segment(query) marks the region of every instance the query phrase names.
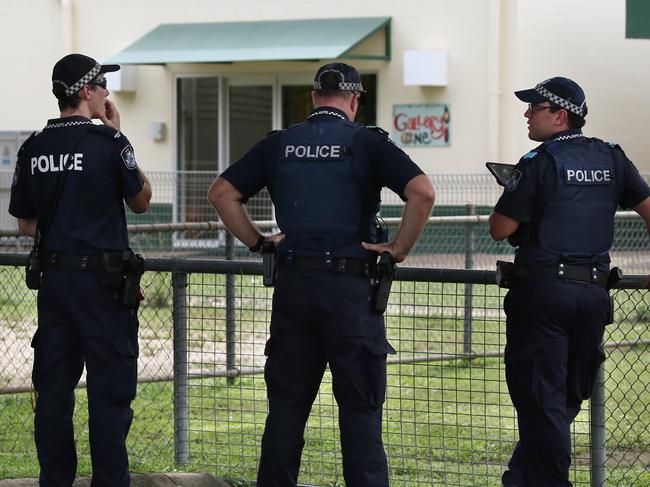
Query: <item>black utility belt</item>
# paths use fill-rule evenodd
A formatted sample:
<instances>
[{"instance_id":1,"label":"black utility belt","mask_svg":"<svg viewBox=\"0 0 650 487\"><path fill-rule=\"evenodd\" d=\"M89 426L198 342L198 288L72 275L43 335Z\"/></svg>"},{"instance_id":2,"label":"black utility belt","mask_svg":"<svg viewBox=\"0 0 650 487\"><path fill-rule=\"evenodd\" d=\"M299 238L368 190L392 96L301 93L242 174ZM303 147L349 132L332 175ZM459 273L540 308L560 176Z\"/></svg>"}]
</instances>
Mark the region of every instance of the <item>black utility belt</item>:
<instances>
[{"instance_id":1,"label":"black utility belt","mask_svg":"<svg viewBox=\"0 0 650 487\"><path fill-rule=\"evenodd\" d=\"M599 285L603 287L607 287L608 273L598 270L595 266L575 265L563 263L559 263L555 266L541 267L515 265L515 277L520 277L532 279L549 279L553 278L564 279L585 283L590 283ZM521 272L521 276L517 275Z\"/></svg>"},{"instance_id":2,"label":"black utility belt","mask_svg":"<svg viewBox=\"0 0 650 487\"><path fill-rule=\"evenodd\" d=\"M358 277L373 277L375 273L376 263L370 260L357 259L353 258L327 258L319 256L300 256L294 255L290 257L284 256L278 256L278 267L281 269L291 269L315 271L329 272L342 275Z\"/></svg>"},{"instance_id":3,"label":"black utility belt","mask_svg":"<svg viewBox=\"0 0 650 487\"><path fill-rule=\"evenodd\" d=\"M45 263L46 266L52 265L62 267L82 270L97 271L102 271L102 255L98 254L75 254L59 252L50 252L47 256Z\"/></svg>"},{"instance_id":4,"label":"black utility belt","mask_svg":"<svg viewBox=\"0 0 650 487\"><path fill-rule=\"evenodd\" d=\"M135 307L142 297L140 290L140 283L141 277L144 272L144 259L140 254L136 254L129 249L122 252L103 252L99 254L76 254L60 252L50 252L45 260L45 266L55 266L93 272L98 272L100 285L115 291L115 296L118 302L129 307Z\"/></svg>"},{"instance_id":5,"label":"black utility belt","mask_svg":"<svg viewBox=\"0 0 650 487\"><path fill-rule=\"evenodd\" d=\"M519 265L508 262L497 261L497 283L502 287L510 287L510 283L515 279L533 279L537 280L552 279L564 279L577 282L595 284L608 289L610 282L610 273L603 271L592 265L584 265L568 264L563 262L550 266L531 266Z\"/></svg>"}]
</instances>

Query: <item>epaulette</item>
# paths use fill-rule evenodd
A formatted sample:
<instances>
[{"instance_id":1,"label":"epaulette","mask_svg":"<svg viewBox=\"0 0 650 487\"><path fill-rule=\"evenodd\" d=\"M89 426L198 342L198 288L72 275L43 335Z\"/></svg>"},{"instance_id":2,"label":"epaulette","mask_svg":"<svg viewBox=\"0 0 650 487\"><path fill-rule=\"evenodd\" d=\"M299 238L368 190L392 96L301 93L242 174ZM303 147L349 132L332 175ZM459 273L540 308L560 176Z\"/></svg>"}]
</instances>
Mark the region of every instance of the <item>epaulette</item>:
<instances>
[{"instance_id":1,"label":"epaulette","mask_svg":"<svg viewBox=\"0 0 650 487\"><path fill-rule=\"evenodd\" d=\"M24 150L33 140L40 132L36 131L33 131L28 137L21 145L17 153L17 159L20 158Z\"/></svg>"},{"instance_id":2,"label":"epaulette","mask_svg":"<svg viewBox=\"0 0 650 487\"><path fill-rule=\"evenodd\" d=\"M622 147L618 144L614 142L608 141L603 141L607 146L608 147L617 152L621 156L627 159L627 156L625 152Z\"/></svg>"},{"instance_id":3,"label":"epaulette","mask_svg":"<svg viewBox=\"0 0 650 487\"><path fill-rule=\"evenodd\" d=\"M369 125L364 127L375 131L387 137L389 136L388 132L382 128L378 126L371 126Z\"/></svg>"},{"instance_id":4,"label":"epaulette","mask_svg":"<svg viewBox=\"0 0 650 487\"><path fill-rule=\"evenodd\" d=\"M381 135L386 138L386 140L396 147L401 151L404 152L403 148L402 148L390 137L388 132L382 128L377 126L366 126L364 127L380 134Z\"/></svg>"},{"instance_id":5,"label":"epaulette","mask_svg":"<svg viewBox=\"0 0 650 487\"><path fill-rule=\"evenodd\" d=\"M611 147L619 150L623 151L623 150L620 145L614 142L610 141L603 141Z\"/></svg>"},{"instance_id":6,"label":"epaulette","mask_svg":"<svg viewBox=\"0 0 650 487\"><path fill-rule=\"evenodd\" d=\"M123 135L122 133L114 128L104 125L93 124L88 126L88 130L93 132L115 140L119 140Z\"/></svg>"},{"instance_id":7,"label":"epaulette","mask_svg":"<svg viewBox=\"0 0 650 487\"><path fill-rule=\"evenodd\" d=\"M537 150L532 150L522 156L522 159L531 159L535 157L539 154L539 151Z\"/></svg>"}]
</instances>

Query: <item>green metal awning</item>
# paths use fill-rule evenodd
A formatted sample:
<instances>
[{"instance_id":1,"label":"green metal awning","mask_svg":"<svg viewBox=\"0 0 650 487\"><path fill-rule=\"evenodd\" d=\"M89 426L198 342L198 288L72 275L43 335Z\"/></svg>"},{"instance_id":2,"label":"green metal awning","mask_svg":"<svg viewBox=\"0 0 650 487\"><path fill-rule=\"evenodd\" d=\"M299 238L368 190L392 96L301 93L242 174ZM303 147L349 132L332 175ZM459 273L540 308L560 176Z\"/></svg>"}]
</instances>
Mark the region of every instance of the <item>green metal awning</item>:
<instances>
[{"instance_id":1,"label":"green metal awning","mask_svg":"<svg viewBox=\"0 0 650 487\"><path fill-rule=\"evenodd\" d=\"M306 61L341 58L348 59L390 59L390 17L373 17L368 18L316 19L294 20L205 23L161 24L117 54L104 62L108 63L135 64L204 63L225 63L247 61Z\"/></svg>"}]
</instances>

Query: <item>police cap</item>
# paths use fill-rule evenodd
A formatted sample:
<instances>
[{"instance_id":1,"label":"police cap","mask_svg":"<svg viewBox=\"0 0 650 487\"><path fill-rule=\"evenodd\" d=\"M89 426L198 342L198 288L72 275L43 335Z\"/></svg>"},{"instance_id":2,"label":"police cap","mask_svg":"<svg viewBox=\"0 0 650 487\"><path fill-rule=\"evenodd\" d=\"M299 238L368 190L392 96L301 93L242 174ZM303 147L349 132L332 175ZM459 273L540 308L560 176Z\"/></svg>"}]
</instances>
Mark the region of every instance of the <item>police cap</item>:
<instances>
[{"instance_id":1,"label":"police cap","mask_svg":"<svg viewBox=\"0 0 650 487\"><path fill-rule=\"evenodd\" d=\"M121 66L114 64L102 65L92 58L84 55L75 53L67 55L58 61L54 66L52 74L53 92L57 97L63 94L68 97L71 96L101 73L111 72L119 70Z\"/></svg>"},{"instance_id":2,"label":"police cap","mask_svg":"<svg viewBox=\"0 0 650 487\"><path fill-rule=\"evenodd\" d=\"M365 92L362 85L360 76L358 72L354 67L344 63L329 63L319 68L315 76L313 85L315 90L348 91Z\"/></svg>"},{"instance_id":3,"label":"police cap","mask_svg":"<svg viewBox=\"0 0 650 487\"><path fill-rule=\"evenodd\" d=\"M562 77L553 77L537 84L534 88L525 90L515 91L515 95L521 100L528 103L540 103L545 101L549 101L583 118L587 115L587 107L585 94L581 87L574 81L568 78Z\"/></svg>"}]
</instances>

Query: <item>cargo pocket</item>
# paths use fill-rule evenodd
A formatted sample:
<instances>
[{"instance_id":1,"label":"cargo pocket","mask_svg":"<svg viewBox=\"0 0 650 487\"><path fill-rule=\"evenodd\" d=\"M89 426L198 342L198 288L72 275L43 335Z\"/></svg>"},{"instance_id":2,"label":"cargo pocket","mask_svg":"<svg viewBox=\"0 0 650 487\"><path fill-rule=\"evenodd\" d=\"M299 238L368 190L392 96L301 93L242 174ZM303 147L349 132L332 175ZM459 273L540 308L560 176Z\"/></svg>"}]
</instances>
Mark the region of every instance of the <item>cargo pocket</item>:
<instances>
[{"instance_id":1,"label":"cargo pocket","mask_svg":"<svg viewBox=\"0 0 650 487\"><path fill-rule=\"evenodd\" d=\"M504 360L506 367L506 379L510 395L514 406L518 409L530 409L539 407L540 403L539 387L538 383L539 377L539 367L536 349L528 349L530 350L519 351L515 353L506 353Z\"/></svg>"},{"instance_id":2,"label":"cargo pocket","mask_svg":"<svg viewBox=\"0 0 650 487\"><path fill-rule=\"evenodd\" d=\"M114 365L114 373L110 379L112 396L117 402L130 402L136 397L137 381L137 360L139 353L137 340L122 338L114 339L112 343L117 353L117 359Z\"/></svg>"},{"instance_id":3,"label":"cargo pocket","mask_svg":"<svg viewBox=\"0 0 650 487\"><path fill-rule=\"evenodd\" d=\"M395 350L385 338L365 339L363 343L369 353L366 362L366 376L370 387L369 396L370 404L368 404L370 410L380 410L385 400L387 383L386 374L386 360L387 354L396 354Z\"/></svg>"},{"instance_id":4,"label":"cargo pocket","mask_svg":"<svg viewBox=\"0 0 650 487\"><path fill-rule=\"evenodd\" d=\"M272 340L270 337L266 342L264 350L264 355L267 357L269 357L272 349Z\"/></svg>"},{"instance_id":5,"label":"cargo pocket","mask_svg":"<svg viewBox=\"0 0 650 487\"><path fill-rule=\"evenodd\" d=\"M593 392L593 390L597 373L601 365L605 361L606 357L603 346L602 344L597 347L591 362L585 365L580 387L580 397L582 400L586 400L590 398Z\"/></svg>"},{"instance_id":6,"label":"cargo pocket","mask_svg":"<svg viewBox=\"0 0 650 487\"><path fill-rule=\"evenodd\" d=\"M34 355L32 373L31 377L33 386L37 391L41 376L40 370L41 371L39 355L37 351L38 343L39 343L40 329L37 329L31 341L30 345L33 350L34 348Z\"/></svg>"},{"instance_id":7,"label":"cargo pocket","mask_svg":"<svg viewBox=\"0 0 650 487\"><path fill-rule=\"evenodd\" d=\"M372 354L379 356L384 356L388 354L395 355L396 351L388 341L388 340L382 337L381 339L373 338L369 338L363 341L364 344Z\"/></svg>"}]
</instances>

